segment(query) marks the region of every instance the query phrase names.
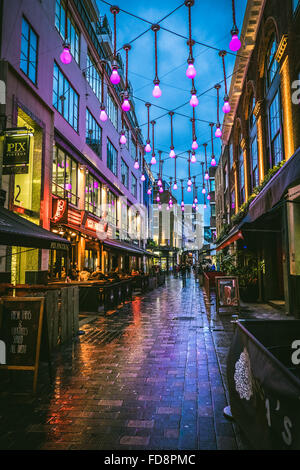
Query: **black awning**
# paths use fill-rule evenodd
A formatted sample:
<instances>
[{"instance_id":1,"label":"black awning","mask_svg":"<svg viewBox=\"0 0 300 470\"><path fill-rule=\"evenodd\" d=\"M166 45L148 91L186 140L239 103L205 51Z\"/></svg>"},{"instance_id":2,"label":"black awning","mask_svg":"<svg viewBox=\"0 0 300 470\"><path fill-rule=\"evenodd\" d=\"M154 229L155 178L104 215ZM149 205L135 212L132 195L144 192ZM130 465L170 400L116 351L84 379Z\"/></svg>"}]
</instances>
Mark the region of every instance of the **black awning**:
<instances>
[{"instance_id":1,"label":"black awning","mask_svg":"<svg viewBox=\"0 0 300 470\"><path fill-rule=\"evenodd\" d=\"M131 245L125 242L124 242L117 240L107 239L103 241L104 247L125 251L132 253L134 255L146 255L151 256L151 253L147 252L148 251L142 249L137 246Z\"/></svg>"},{"instance_id":2,"label":"black awning","mask_svg":"<svg viewBox=\"0 0 300 470\"><path fill-rule=\"evenodd\" d=\"M286 191L300 180L300 147L296 152L273 177L270 181L256 197L250 205L247 217L247 222L253 222L261 216L272 209L281 199Z\"/></svg>"},{"instance_id":3,"label":"black awning","mask_svg":"<svg viewBox=\"0 0 300 470\"><path fill-rule=\"evenodd\" d=\"M70 242L39 226L18 215L13 212L8 210L3 207L0 207L0 245L14 246L38 248L51 249L67 249Z\"/></svg>"}]
</instances>

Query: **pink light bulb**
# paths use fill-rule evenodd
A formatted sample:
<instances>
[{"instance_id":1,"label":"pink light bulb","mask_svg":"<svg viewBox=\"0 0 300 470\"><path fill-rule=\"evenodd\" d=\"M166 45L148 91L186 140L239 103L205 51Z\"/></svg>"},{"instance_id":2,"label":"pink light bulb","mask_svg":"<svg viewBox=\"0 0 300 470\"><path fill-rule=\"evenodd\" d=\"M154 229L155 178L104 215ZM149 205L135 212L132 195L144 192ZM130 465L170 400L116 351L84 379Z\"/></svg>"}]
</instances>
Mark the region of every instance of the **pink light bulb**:
<instances>
[{"instance_id":1,"label":"pink light bulb","mask_svg":"<svg viewBox=\"0 0 300 470\"><path fill-rule=\"evenodd\" d=\"M104 122L108 119L108 117L105 110L103 109L101 109L100 115L100 119L103 123Z\"/></svg>"},{"instance_id":2,"label":"pink light bulb","mask_svg":"<svg viewBox=\"0 0 300 470\"><path fill-rule=\"evenodd\" d=\"M145 180L146 179L144 174L142 174L141 177L141 181L144 182Z\"/></svg>"},{"instance_id":3,"label":"pink light bulb","mask_svg":"<svg viewBox=\"0 0 300 470\"><path fill-rule=\"evenodd\" d=\"M220 128L219 127L216 129L215 136L215 137L220 138L222 137L222 132Z\"/></svg>"},{"instance_id":4,"label":"pink light bulb","mask_svg":"<svg viewBox=\"0 0 300 470\"><path fill-rule=\"evenodd\" d=\"M197 205L196 207L196 211L200 210L199 209Z\"/></svg>"},{"instance_id":5,"label":"pink light bulb","mask_svg":"<svg viewBox=\"0 0 300 470\"><path fill-rule=\"evenodd\" d=\"M174 149L171 149L170 153L169 154L170 158L175 158L176 155Z\"/></svg>"},{"instance_id":6,"label":"pink light bulb","mask_svg":"<svg viewBox=\"0 0 300 470\"><path fill-rule=\"evenodd\" d=\"M152 156L150 163L153 165L157 163L156 162L155 156Z\"/></svg>"},{"instance_id":7,"label":"pink light bulb","mask_svg":"<svg viewBox=\"0 0 300 470\"><path fill-rule=\"evenodd\" d=\"M196 207L195 203L193 203L192 206L194 209Z\"/></svg>"},{"instance_id":8,"label":"pink light bulb","mask_svg":"<svg viewBox=\"0 0 300 470\"><path fill-rule=\"evenodd\" d=\"M137 161L135 161L134 166L135 169L139 169L139 162Z\"/></svg>"},{"instance_id":9,"label":"pink light bulb","mask_svg":"<svg viewBox=\"0 0 300 470\"><path fill-rule=\"evenodd\" d=\"M207 171L205 173L205 180L209 180L209 175Z\"/></svg>"},{"instance_id":10,"label":"pink light bulb","mask_svg":"<svg viewBox=\"0 0 300 470\"><path fill-rule=\"evenodd\" d=\"M197 97L196 94L192 94L192 96L190 100L190 104L193 108L194 107L198 106L199 102Z\"/></svg>"},{"instance_id":11,"label":"pink light bulb","mask_svg":"<svg viewBox=\"0 0 300 470\"><path fill-rule=\"evenodd\" d=\"M195 204L199 203L198 202L198 200L196 196L194 200Z\"/></svg>"},{"instance_id":12,"label":"pink light bulb","mask_svg":"<svg viewBox=\"0 0 300 470\"><path fill-rule=\"evenodd\" d=\"M156 200L158 203L160 200L160 199L159 195L157 195Z\"/></svg>"},{"instance_id":13,"label":"pink light bulb","mask_svg":"<svg viewBox=\"0 0 300 470\"><path fill-rule=\"evenodd\" d=\"M197 161L196 158L195 154L193 154L191 158L191 163L195 163Z\"/></svg>"},{"instance_id":14,"label":"pink light bulb","mask_svg":"<svg viewBox=\"0 0 300 470\"><path fill-rule=\"evenodd\" d=\"M205 194L206 193L206 189L204 187L202 190L202 194Z\"/></svg>"},{"instance_id":15,"label":"pink light bulb","mask_svg":"<svg viewBox=\"0 0 300 470\"><path fill-rule=\"evenodd\" d=\"M160 193L164 193L162 192L164 191L162 186L160 186L159 191Z\"/></svg>"},{"instance_id":16,"label":"pink light bulb","mask_svg":"<svg viewBox=\"0 0 300 470\"><path fill-rule=\"evenodd\" d=\"M196 76L196 72L197 73L195 68L193 64L191 64L193 63L189 64L187 69L186 72L186 76L191 79L192 79Z\"/></svg>"},{"instance_id":17,"label":"pink light bulb","mask_svg":"<svg viewBox=\"0 0 300 470\"><path fill-rule=\"evenodd\" d=\"M120 140L120 144L125 145L127 141L127 140L124 134L121 134Z\"/></svg>"},{"instance_id":18,"label":"pink light bulb","mask_svg":"<svg viewBox=\"0 0 300 470\"><path fill-rule=\"evenodd\" d=\"M167 212L168 211L170 210L169 205L166 206L166 207Z\"/></svg>"},{"instance_id":19,"label":"pink light bulb","mask_svg":"<svg viewBox=\"0 0 300 470\"><path fill-rule=\"evenodd\" d=\"M191 186L192 184L192 182L190 178L188 181L188 186Z\"/></svg>"},{"instance_id":20,"label":"pink light bulb","mask_svg":"<svg viewBox=\"0 0 300 470\"><path fill-rule=\"evenodd\" d=\"M207 207L206 203L205 205L204 203L204 209L208 208Z\"/></svg>"},{"instance_id":21,"label":"pink light bulb","mask_svg":"<svg viewBox=\"0 0 300 470\"><path fill-rule=\"evenodd\" d=\"M72 57L70 51L70 47L68 45L64 45L63 47L63 51L60 55L60 59L63 64L67 64L71 63L72 59Z\"/></svg>"},{"instance_id":22,"label":"pink light bulb","mask_svg":"<svg viewBox=\"0 0 300 470\"><path fill-rule=\"evenodd\" d=\"M151 188L148 188L147 193L149 196L151 193Z\"/></svg>"},{"instance_id":23,"label":"pink light bulb","mask_svg":"<svg viewBox=\"0 0 300 470\"><path fill-rule=\"evenodd\" d=\"M159 204L158 207L159 210L163 209L162 208L161 204Z\"/></svg>"},{"instance_id":24,"label":"pink light bulb","mask_svg":"<svg viewBox=\"0 0 300 470\"><path fill-rule=\"evenodd\" d=\"M174 183L173 188L175 190L179 189L178 188L177 183Z\"/></svg>"},{"instance_id":25,"label":"pink light bulb","mask_svg":"<svg viewBox=\"0 0 300 470\"><path fill-rule=\"evenodd\" d=\"M193 150L197 150L198 149L198 145L196 140L194 140L192 144L192 148Z\"/></svg>"},{"instance_id":26,"label":"pink light bulb","mask_svg":"<svg viewBox=\"0 0 300 470\"><path fill-rule=\"evenodd\" d=\"M182 212L184 212L184 206L181 207Z\"/></svg>"},{"instance_id":27,"label":"pink light bulb","mask_svg":"<svg viewBox=\"0 0 300 470\"><path fill-rule=\"evenodd\" d=\"M231 50L231 51L236 52L241 48L241 42L237 35L235 34L233 34L230 42L229 47Z\"/></svg>"},{"instance_id":28,"label":"pink light bulb","mask_svg":"<svg viewBox=\"0 0 300 470\"><path fill-rule=\"evenodd\" d=\"M161 179L158 179L157 184L158 186L162 186L162 183Z\"/></svg>"},{"instance_id":29,"label":"pink light bulb","mask_svg":"<svg viewBox=\"0 0 300 470\"><path fill-rule=\"evenodd\" d=\"M211 161L211 166L216 166L216 161L214 157Z\"/></svg>"},{"instance_id":30,"label":"pink light bulb","mask_svg":"<svg viewBox=\"0 0 300 470\"><path fill-rule=\"evenodd\" d=\"M160 88L158 84L155 84L154 88L152 93L153 97L158 98L160 97L162 93Z\"/></svg>"},{"instance_id":31,"label":"pink light bulb","mask_svg":"<svg viewBox=\"0 0 300 470\"><path fill-rule=\"evenodd\" d=\"M128 99L124 99L123 104L122 102L122 107L123 111L127 112L128 111L130 110L130 104Z\"/></svg>"},{"instance_id":32,"label":"pink light bulb","mask_svg":"<svg viewBox=\"0 0 300 470\"><path fill-rule=\"evenodd\" d=\"M112 84L117 85L120 81L120 77L116 68L113 68L112 73L110 77L110 80Z\"/></svg>"},{"instance_id":33,"label":"pink light bulb","mask_svg":"<svg viewBox=\"0 0 300 470\"><path fill-rule=\"evenodd\" d=\"M225 102L222 109L224 113L225 114L226 114L230 113L231 109L230 105L228 101L225 101Z\"/></svg>"},{"instance_id":34,"label":"pink light bulb","mask_svg":"<svg viewBox=\"0 0 300 470\"><path fill-rule=\"evenodd\" d=\"M151 153L151 147L149 142L148 141L145 147L145 152L149 153L150 151Z\"/></svg>"},{"instance_id":35,"label":"pink light bulb","mask_svg":"<svg viewBox=\"0 0 300 470\"><path fill-rule=\"evenodd\" d=\"M191 192L191 186L188 186L187 188L187 192Z\"/></svg>"},{"instance_id":36,"label":"pink light bulb","mask_svg":"<svg viewBox=\"0 0 300 470\"><path fill-rule=\"evenodd\" d=\"M207 197L208 200L212 199L211 198L210 194L208 194Z\"/></svg>"}]
</instances>

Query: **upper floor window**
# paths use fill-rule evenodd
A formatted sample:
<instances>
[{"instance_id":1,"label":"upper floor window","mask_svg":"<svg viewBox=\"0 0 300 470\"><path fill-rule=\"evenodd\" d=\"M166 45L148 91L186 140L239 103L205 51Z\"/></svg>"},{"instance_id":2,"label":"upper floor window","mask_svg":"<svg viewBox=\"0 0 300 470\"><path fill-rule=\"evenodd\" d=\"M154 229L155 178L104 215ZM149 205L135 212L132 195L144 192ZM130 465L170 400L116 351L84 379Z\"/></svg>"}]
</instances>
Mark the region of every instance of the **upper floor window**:
<instances>
[{"instance_id":1,"label":"upper floor window","mask_svg":"<svg viewBox=\"0 0 300 470\"><path fill-rule=\"evenodd\" d=\"M113 98L109 92L107 94L107 113L109 118L117 131L118 128L118 109L116 104Z\"/></svg>"},{"instance_id":2,"label":"upper floor window","mask_svg":"<svg viewBox=\"0 0 300 470\"><path fill-rule=\"evenodd\" d=\"M133 139L131 139L131 155L132 159L134 159L135 160L138 155L137 154L137 145Z\"/></svg>"},{"instance_id":3,"label":"upper floor window","mask_svg":"<svg viewBox=\"0 0 300 470\"><path fill-rule=\"evenodd\" d=\"M88 53L87 57L87 61L86 78L89 84L100 102L102 102L101 91L101 75L100 75L94 62L90 55Z\"/></svg>"},{"instance_id":4,"label":"upper floor window","mask_svg":"<svg viewBox=\"0 0 300 470\"><path fill-rule=\"evenodd\" d=\"M79 30L74 21L69 11L68 10L67 17L67 38L66 35L66 4L65 0L56 0L55 13L55 25L63 40L67 39L67 41L70 45L70 51L76 62L79 64L80 50L80 34Z\"/></svg>"},{"instance_id":5,"label":"upper floor window","mask_svg":"<svg viewBox=\"0 0 300 470\"><path fill-rule=\"evenodd\" d=\"M77 162L64 151L56 146L54 149L53 157L52 178L52 194L53 194L64 199L68 199L72 204L77 205L78 199L77 195L78 189L78 166Z\"/></svg>"},{"instance_id":6,"label":"upper floor window","mask_svg":"<svg viewBox=\"0 0 300 470\"><path fill-rule=\"evenodd\" d=\"M266 58L266 82L267 90L271 85L276 75L278 68L278 63L275 58L276 53L277 49L277 43L276 39L275 34L274 34L271 39L269 45Z\"/></svg>"},{"instance_id":7,"label":"upper floor window","mask_svg":"<svg viewBox=\"0 0 300 470\"><path fill-rule=\"evenodd\" d=\"M137 179L132 173L131 176L131 193L135 196L133 197L137 198Z\"/></svg>"},{"instance_id":8,"label":"upper floor window","mask_svg":"<svg viewBox=\"0 0 300 470\"><path fill-rule=\"evenodd\" d=\"M116 226L117 224L117 198L109 189L107 192L107 220L111 223Z\"/></svg>"},{"instance_id":9,"label":"upper floor window","mask_svg":"<svg viewBox=\"0 0 300 470\"><path fill-rule=\"evenodd\" d=\"M20 65L21 70L25 73L30 80L35 84L37 83L37 66L38 44L38 37L30 25L24 17L22 20L21 46Z\"/></svg>"},{"instance_id":10,"label":"upper floor window","mask_svg":"<svg viewBox=\"0 0 300 470\"><path fill-rule=\"evenodd\" d=\"M121 163L121 180L123 185L128 189L129 187L129 170L128 166L122 158Z\"/></svg>"},{"instance_id":11,"label":"upper floor window","mask_svg":"<svg viewBox=\"0 0 300 470\"><path fill-rule=\"evenodd\" d=\"M269 108L269 115L270 137L271 156L272 162L272 166L277 165L283 158L282 132L281 114L281 110L280 99L279 91L278 90Z\"/></svg>"},{"instance_id":12,"label":"upper floor window","mask_svg":"<svg viewBox=\"0 0 300 470\"><path fill-rule=\"evenodd\" d=\"M85 199L85 210L94 214L101 218L101 186L100 182L89 173L86 176Z\"/></svg>"},{"instance_id":13,"label":"upper floor window","mask_svg":"<svg viewBox=\"0 0 300 470\"><path fill-rule=\"evenodd\" d=\"M56 110L62 115L73 128L78 132L78 124L79 102L79 96L73 88L67 78L63 74L55 62L54 65L53 90L53 105Z\"/></svg>"},{"instance_id":14,"label":"upper floor window","mask_svg":"<svg viewBox=\"0 0 300 470\"><path fill-rule=\"evenodd\" d=\"M250 149L250 183L252 191L259 184L258 165L258 150L257 135L256 118L254 113L255 105L255 99L253 94L249 104L249 127Z\"/></svg>"},{"instance_id":15,"label":"upper floor window","mask_svg":"<svg viewBox=\"0 0 300 470\"><path fill-rule=\"evenodd\" d=\"M86 111L86 142L101 159L102 151L102 129L98 124L87 108Z\"/></svg>"},{"instance_id":16,"label":"upper floor window","mask_svg":"<svg viewBox=\"0 0 300 470\"><path fill-rule=\"evenodd\" d=\"M117 171L118 167L117 165L118 153L114 146L112 144L108 138L107 140L107 166L117 177Z\"/></svg>"},{"instance_id":17,"label":"upper floor window","mask_svg":"<svg viewBox=\"0 0 300 470\"><path fill-rule=\"evenodd\" d=\"M233 165L233 146L231 142L229 145L229 164L230 170L232 169Z\"/></svg>"},{"instance_id":18,"label":"upper floor window","mask_svg":"<svg viewBox=\"0 0 300 470\"><path fill-rule=\"evenodd\" d=\"M245 185L244 166L244 154L243 149L241 144L242 140L242 136L240 134L239 144L238 148L239 148L239 173L240 193L240 204L242 204L245 200Z\"/></svg>"},{"instance_id":19,"label":"upper floor window","mask_svg":"<svg viewBox=\"0 0 300 470\"><path fill-rule=\"evenodd\" d=\"M293 2L293 11L295 12L299 4L299 0L292 0Z\"/></svg>"}]
</instances>

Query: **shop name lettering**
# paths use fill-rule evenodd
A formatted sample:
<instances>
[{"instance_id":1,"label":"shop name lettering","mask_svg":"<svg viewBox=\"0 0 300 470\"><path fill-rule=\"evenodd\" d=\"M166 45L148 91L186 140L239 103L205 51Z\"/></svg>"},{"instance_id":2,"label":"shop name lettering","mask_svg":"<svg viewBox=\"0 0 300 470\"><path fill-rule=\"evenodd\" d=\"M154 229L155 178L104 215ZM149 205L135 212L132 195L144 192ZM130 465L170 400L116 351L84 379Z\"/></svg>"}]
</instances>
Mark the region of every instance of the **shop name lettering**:
<instances>
[{"instance_id":1,"label":"shop name lettering","mask_svg":"<svg viewBox=\"0 0 300 470\"><path fill-rule=\"evenodd\" d=\"M7 153L11 156L25 156L27 155L26 142L20 143L22 142L17 142L13 143L8 143L7 146Z\"/></svg>"}]
</instances>

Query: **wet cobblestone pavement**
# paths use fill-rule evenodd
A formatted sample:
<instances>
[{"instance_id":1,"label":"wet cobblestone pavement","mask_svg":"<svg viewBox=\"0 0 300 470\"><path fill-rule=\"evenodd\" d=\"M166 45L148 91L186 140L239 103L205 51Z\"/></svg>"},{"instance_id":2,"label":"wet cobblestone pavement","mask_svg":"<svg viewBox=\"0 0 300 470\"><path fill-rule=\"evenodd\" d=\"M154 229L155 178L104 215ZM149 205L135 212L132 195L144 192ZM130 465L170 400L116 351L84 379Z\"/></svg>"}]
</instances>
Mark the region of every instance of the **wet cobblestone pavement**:
<instances>
[{"instance_id":1,"label":"wet cobblestone pavement","mask_svg":"<svg viewBox=\"0 0 300 470\"><path fill-rule=\"evenodd\" d=\"M181 279L168 278L165 286L144 295L134 297L134 301L110 316L102 317L82 327L85 333L72 344L61 347L54 357L54 383L50 386L46 366L41 367L36 398L23 393L24 381L20 384L20 375L11 383L1 379L0 394L0 449L42 449L127 450L131 449L196 450L232 450L245 447L233 426L223 415L223 409L227 404L224 386L226 357L232 333L231 316L216 319L213 300L209 301L191 276L184 287ZM29 385L28 374L22 373Z\"/></svg>"}]
</instances>

